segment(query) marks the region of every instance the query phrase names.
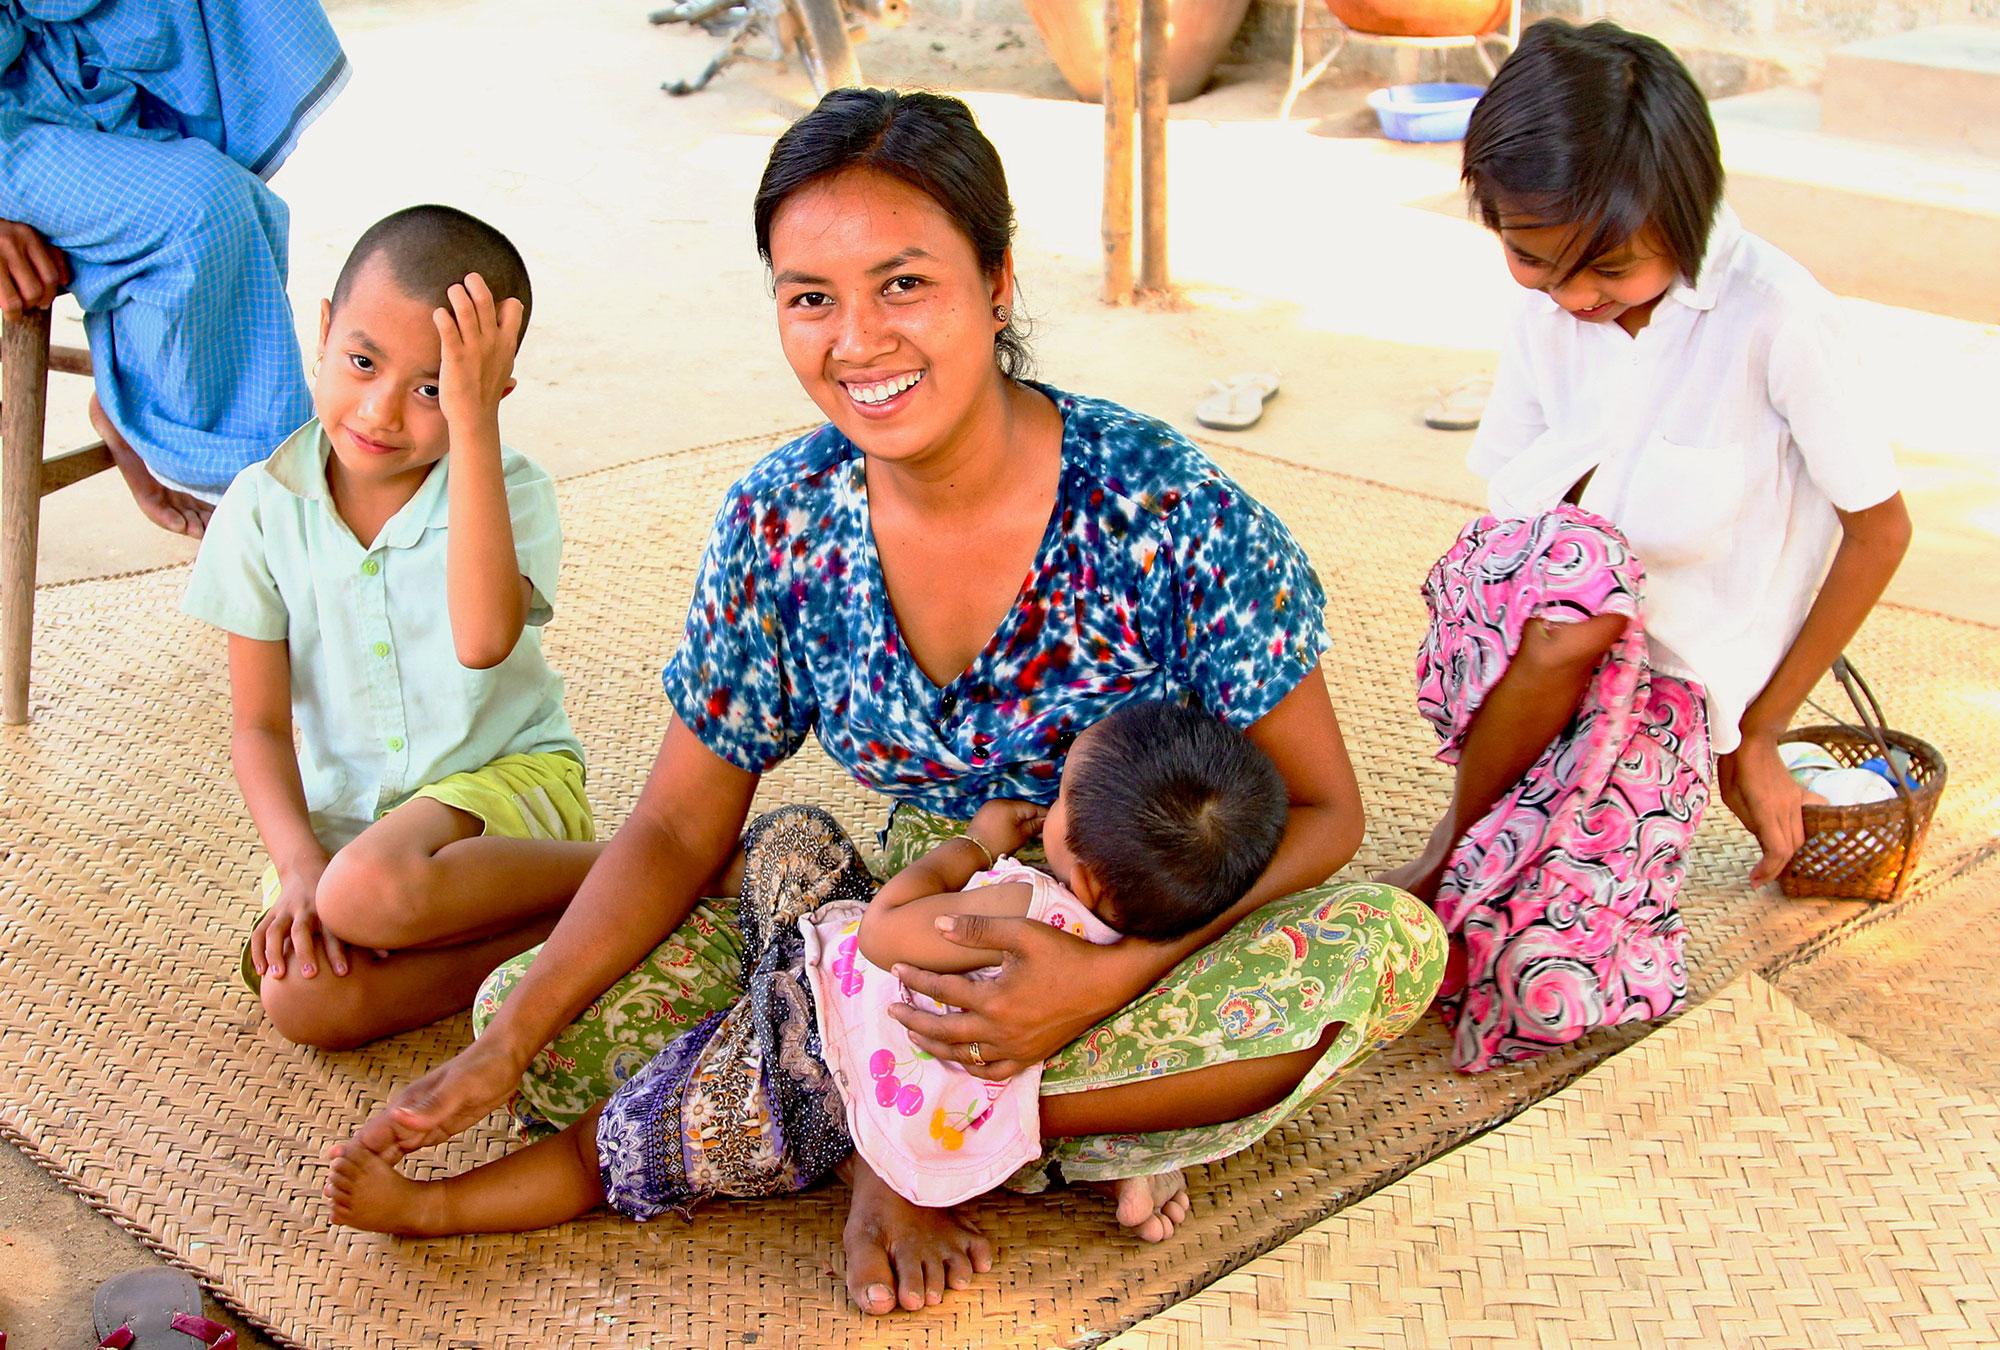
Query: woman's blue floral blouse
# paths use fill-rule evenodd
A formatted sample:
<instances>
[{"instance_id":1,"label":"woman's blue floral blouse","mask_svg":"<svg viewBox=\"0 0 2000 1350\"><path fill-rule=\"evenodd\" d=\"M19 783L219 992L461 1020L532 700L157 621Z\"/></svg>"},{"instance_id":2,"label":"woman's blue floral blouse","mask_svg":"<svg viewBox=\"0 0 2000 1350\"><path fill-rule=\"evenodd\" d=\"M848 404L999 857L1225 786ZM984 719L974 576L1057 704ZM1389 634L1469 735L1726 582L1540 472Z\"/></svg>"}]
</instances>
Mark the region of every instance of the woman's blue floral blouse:
<instances>
[{"instance_id":1,"label":"woman's blue floral blouse","mask_svg":"<svg viewBox=\"0 0 2000 1350\"><path fill-rule=\"evenodd\" d=\"M763 772L796 752L809 732L865 786L925 809L963 820L994 796L1052 803L1066 747L1078 732L1133 700L1192 699L1240 728L1260 720L1309 672L1327 645L1322 586L1289 531L1172 427L1110 403L1043 388L1063 416L1062 472L1055 509L1015 605L968 669L939 688L906 652L885 588L871 530L863 454L830 424L775 450L733 486L715 518L680 645L662 674L677 715L715 754L750 772Z\"/></svg>"}]
</instances>

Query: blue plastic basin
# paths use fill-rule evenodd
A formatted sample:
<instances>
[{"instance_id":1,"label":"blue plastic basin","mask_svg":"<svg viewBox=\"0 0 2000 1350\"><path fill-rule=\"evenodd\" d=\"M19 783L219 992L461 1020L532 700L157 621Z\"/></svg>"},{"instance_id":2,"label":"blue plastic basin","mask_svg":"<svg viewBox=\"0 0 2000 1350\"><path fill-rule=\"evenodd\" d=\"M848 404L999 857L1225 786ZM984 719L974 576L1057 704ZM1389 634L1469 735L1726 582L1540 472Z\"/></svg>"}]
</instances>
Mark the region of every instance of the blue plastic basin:
<instances>
[{"instance_id":1,"label":"blue plastic basin","mask_svg":"<svg viewBox=\"0 0 2000 1350\"><path fill-rule=\"evenodd\" d=\"M1377 89L1368 96L1368 105L1375 111L1383 134L1397 140L1415 142L1443 142L1463 139L1472 109L1485 90L1480 86L1457 83L1421 83Z\"/></svg>"}]
</instances>

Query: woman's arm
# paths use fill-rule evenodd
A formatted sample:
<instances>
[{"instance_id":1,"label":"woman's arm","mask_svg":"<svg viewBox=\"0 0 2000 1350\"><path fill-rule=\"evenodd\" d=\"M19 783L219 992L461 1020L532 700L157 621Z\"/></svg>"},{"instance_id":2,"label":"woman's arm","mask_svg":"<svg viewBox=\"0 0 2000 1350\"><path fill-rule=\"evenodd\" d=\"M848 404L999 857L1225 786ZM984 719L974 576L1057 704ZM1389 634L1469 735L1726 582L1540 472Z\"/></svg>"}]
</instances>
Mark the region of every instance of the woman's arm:
<instances>
[{"instance_id":1,"label":"woman's arm","mask_svg":"<svg viewBox=\"0 0 2000 1350\"><path fill-rule=\"evenodd\" d=\"M592 869L550 937L480 1037L452 1060L401 1091L356 1134L363 1144L397 1156L448 1139L506 1100L538 1052L680 925L736 848L758 778L715 755L676 718L669 729L634 810Z\"/></svg>"},{"instance_id":2,"label":"woman's arm","mask_svg":"<svg viewBox=\"0 0 2000 1350\"><path fill-rule=\"evenodd\" d=\"M1792 779L1778 756L1777 741L1815 684L1852 639L1899 566L1911 539L1912 525L1900 492L1880 503L1857 512L1838 511L1843 535L1826 577L1802 627L1762 691L1746 711L1740 725L1742 742L1737 750L1720 758L1718 774L1725 803L1758 840L1763 854L1750 876L1753 884L1769 880L1780 874L1803 839L1802 790Z\"/></svg>"},{"instance_id":3,"label":"woman's arm","mask_svg":"<svg viewBox=\"0 0 2000 1350\"><path fill-rule=\"evenodd\" d=\"M1316 666L1247 734L1274 759L1292 799L1288 823L1276 857L1247 895L1213 924L1176 942L1143 942L1130 939L1102 947L1036 922L963 914L939 918L936 925L951 943L1000 955L998 976L977 980L900 965L894 973L911 989L964 1010L954 1014L930 1014L902 1004L889 1010L923 1049L941 1058L969 1064L964 1046L979 1042L984 1062L976 1071L990 1078L1006 1078L1042 1060L1152 986L1177 963L1274 898L1319 884L1353 856L1365 828L1359 791L1321 670Z\"/></svg>"}]
</instances>

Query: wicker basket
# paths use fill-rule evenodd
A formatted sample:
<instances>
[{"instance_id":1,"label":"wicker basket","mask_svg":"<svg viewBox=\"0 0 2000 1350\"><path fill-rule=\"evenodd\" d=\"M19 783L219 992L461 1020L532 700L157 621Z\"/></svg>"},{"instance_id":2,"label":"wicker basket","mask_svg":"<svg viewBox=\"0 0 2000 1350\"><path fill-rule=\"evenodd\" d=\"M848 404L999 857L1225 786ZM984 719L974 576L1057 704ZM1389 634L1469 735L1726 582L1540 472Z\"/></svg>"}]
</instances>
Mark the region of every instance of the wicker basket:
<instances>
[{"instance_id":1,"label":"wicker basket","mask_svg":"<svg viewBox=\"0 0 2000 1350\"><path fill-rule=\"evenodd\" d=\"M1940 752L1926 741L1887 728L1872 690L1843 657L1835 663L1832 672L1853 704L1862 726L1828 725L1794 728L1780 738L1781 743L1805 741L1821 745L1844 767L1857 767L1873 757L1889 758L1892 747L1907 753L1914 788L1897 781L1897 797L1880 802L1840 806L1804 805L1802 812L1805 839L1778 880L1783 894L1796 898L1842 898L1888 901L1900 897L1910 883L1946 779L1946 763Z\"/></svg>"}]
</instances>

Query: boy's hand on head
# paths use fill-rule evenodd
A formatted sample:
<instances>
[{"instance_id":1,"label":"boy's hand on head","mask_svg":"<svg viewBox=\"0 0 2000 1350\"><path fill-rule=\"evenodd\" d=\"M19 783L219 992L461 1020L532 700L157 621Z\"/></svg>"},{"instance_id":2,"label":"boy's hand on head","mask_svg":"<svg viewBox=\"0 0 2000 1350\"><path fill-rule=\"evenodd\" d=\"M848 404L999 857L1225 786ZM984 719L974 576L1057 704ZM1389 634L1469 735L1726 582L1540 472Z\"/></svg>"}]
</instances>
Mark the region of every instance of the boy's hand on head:
<instances>
[{"instance_id":1,"label":"boy's hand on head","mask_svg":"<svg viewBox=\"0 0 2000 1350\"><path fill-rule=\"evenodd\" d=\"M260 978L283 979L292 971L305 978L315 978L322 968L342 977L349 972L349 960L343 943L320 926L316 911L316 889L328 863L322 859L294 864L280 870L280 898L260 918L251 935L251 961Z\"/></svg>"},{"instance_id":2,"label":"boy's hand on head","mask_svg":"<svg viewBox=\"0 0 2000 1350\"><path fill-rule=\"evenodd\" d=\"M1030 802L1010 799L994 799L984 804L976 813L966 831L996 856L1015 852L1028 842L1038 836L1048 813L1046 808Z\"/></svg>"},{"instance_id":3,"label":"boy's hand on head","mask_svg":"<svg viewBox=\"0 0 2000 1350\"><path fill-rule=\"evenodd\" d=\"M469 431L487 420L497 425L498 403L512 385L512 369L522 330L524 311L519 299L510 298L496 303L490 288L478 273L472 273L448 290L448 306L435 309L433 319L441 339L439 405L449 425L454 431Z\"/></svg>"}]
</instances>

